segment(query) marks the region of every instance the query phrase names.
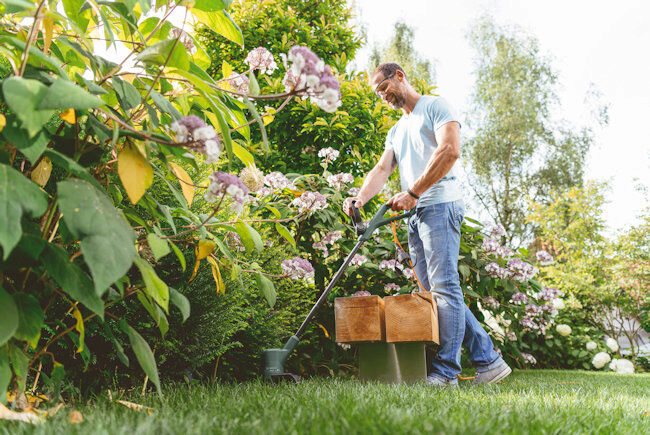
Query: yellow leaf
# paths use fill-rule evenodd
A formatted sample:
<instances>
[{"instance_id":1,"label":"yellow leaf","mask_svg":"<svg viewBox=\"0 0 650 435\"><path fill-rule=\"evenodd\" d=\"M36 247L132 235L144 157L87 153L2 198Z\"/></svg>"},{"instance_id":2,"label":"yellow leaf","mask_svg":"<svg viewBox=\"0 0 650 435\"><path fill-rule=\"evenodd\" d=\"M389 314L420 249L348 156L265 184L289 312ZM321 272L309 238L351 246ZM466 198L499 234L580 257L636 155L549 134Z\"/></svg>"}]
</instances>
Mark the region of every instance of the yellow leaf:
<instances>
[{"instance_id":1,"label":"yellow leaf","mask_svg":"<svg viewBox=\"0 0 650 435\"><path fill-rule=\"evenodd\" d=\"M230 64L224 60L223 62L222 60L222 70L223 78L225 79L229 77L232 73L232 68Z\"/></svg>"},{"instance_id":2,"label":"yellow leaf","mask_svg":"<svg viewBox=\"0 0 650 435\"><path fill-rule=\"evenodd\" d=\"M197 259L191 276L188 281L188 283L192 281L195 277L198 271L200 264L200 259L198 259L198 249L197 251Z\"/></svg>"},{"instance_id":3,"label":"yellow leaf","mask_svg":"<svg viewBox=\"0 0 650 435\"><path fill-rule=\"evenodd\" d=\"M290 188L290 192L296 197L298 197L302 195L305 191L306 190L291 190Z\"/></svg>"},{"instance_id":4,"label":"yellow leaf","mask_svg":"<svg viewBox=\"0 0 650 435\"><path fill-rule=\"evenodd\" d=\"M146 410L148 414L152 414L153 410L152 408L139 404L131 402L120 400L115 400L116 403L120 404L129 408L137 411L141 411Z\"/></svg>"},{"instance_id":5,"label":"yellow leaf","mask_svg":"<svg viewBox=\"0 0 650 435\"><path fill-rule=\"evenodd\" d=\"M170 161L170 165L175 175L179 180L181 187L183 196L184 196L188 204L188 207L190 207L192 203L195 189L192 180L184 169L179 165Z\"/></svg>"},{"instance_id":6,"label":"yellow leaf","mask_svg":"<svg viewBox=\"0 0 650 435\"><path fill-rule=\"evenodd\" d=\"M73 308L73 315L77 321L75 327L75 329L80 333L79 342L79 347L76 353L81 353L84 347L85 329L82 316L76 305Z\"/></svg>"},{"instance_id":7,"label":"yellow leaf","mask_svg":"<svg viewBox=\"0 0 650 435\"><path fill-rule=\"evenodd\" d=\"M54 18L48 16L43 19L44 35L44 45L43 52L48 55L49 50L53 38L54 22Z\"/></svg>"},{"instance_id":8,"label":"yellow leaf","mask_svg":"<svg viewBox=\"0 0 650 435\"><path fill-rule=\"evenodd\" d=\"M42 186L45 186L50 177L52 169L52 163L48 157L44 157L31 173L30 177L33 181Z\"/></svg>"},{"instance_id":9,"label":"yellow leaf","mask_svg":"<svg viewBox=\"0 0 650 435\"><path fill-rule=\"evenodd\" d=\"M265 107L266 111L266 113L262 118L265 126L271 123L274 119L274 115L276 111L273 107L267 106Z\"/></svg>"},{"instance_id":10,"label":"yellow leaf","mask_svg":"<svg viewBox=\"0 0 650 435\"><path fill-rule=\"evenodd\" d=\"M153 181L153 172L152 168L147 161L133 146L126 145L118 155L118 173L123 185L132 204L136 204Z\"/></svg>"},{"instance_id":11,"label":"yellow leaf","mask_svg":"<svg viewBox=\"0 0 650 435\"><path fill-rule=\"evenodd\" d=\"M4 115L2 114L0 114L0 131L2 131L6 124L6 119Z\"/></svg>"},{"instance_id":12,"label":"yellow leaf","mask_svg":"<svg viewBox=\"0 0 650 435\"><path fill-rule=\"evenodd\" d=\"M68 109L63 112L59 114L60 119L64 120L70 124L75 124L76 120L76 117L74 109L70 108L72 109Z\"/></svg>"},{"instance_id":13,"label":"yellow leaf","mask_svg":"<svg viewBox=\"0 0 650 435\"><path fill-rule=\"evenodd\" d=\"M198 246L198 248L197 259L200 260L207 257L207 256L211 254L215 247L216 246L214 242L206 240L200 240Z\"/></svg>"},{"instance_id":14,"label":"yellow leaf","mask_svg":"<svg viewBox=\"0 0 650 435\"><path fill-rule=\"evenodd\" d=\"M225 285L223 281L221 276L220 269L216 261L213 257L210 256L206 259L211 263L212 271L213 278L216 284L217 288L217 294L221 293L220 292L225 294Z\"/></svg>"},{"instance_id":15,"label":"yellow leaf","mask_svg":"<svg viewBox=\"0 0 650 435\"><path fill-rule=\"evenodd\" d=\"M318 326L323 330L326 337L326 338L330 338L329 334L325 327L322 325L318 323L316 323L317 325Z\"/></svg>"}]
</instances>

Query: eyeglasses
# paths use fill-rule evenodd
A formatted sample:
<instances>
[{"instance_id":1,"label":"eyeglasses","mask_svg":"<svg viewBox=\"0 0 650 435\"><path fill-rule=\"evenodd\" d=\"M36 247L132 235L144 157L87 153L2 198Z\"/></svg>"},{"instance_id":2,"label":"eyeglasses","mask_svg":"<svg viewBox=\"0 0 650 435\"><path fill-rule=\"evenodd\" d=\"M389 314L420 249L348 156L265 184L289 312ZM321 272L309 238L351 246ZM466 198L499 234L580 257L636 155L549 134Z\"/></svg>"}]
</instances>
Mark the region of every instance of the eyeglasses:
<instances>
[{"instance_id":1,"label":"eyeglasses","mask_svg":"<svg viewBox=\"0 0 650 435\"><path fill-rule=\"evenodd\" d=\"M388 85L386 85L383 89L379 89L384 82L392 78L396 73L396 71L390 74L382 80L379 83L375 88L374 92L377 97L382 98L382 96L388 87Z\"/></svg>"}]
</instances>

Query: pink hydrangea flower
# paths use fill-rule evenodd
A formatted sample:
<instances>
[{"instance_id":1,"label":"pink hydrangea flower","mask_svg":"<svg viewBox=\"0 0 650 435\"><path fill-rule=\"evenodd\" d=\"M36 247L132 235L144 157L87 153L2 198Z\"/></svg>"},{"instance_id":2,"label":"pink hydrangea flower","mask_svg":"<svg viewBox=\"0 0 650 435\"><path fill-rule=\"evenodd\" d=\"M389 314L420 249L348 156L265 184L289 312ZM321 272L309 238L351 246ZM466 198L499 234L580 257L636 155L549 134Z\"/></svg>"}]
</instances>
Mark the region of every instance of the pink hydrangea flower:
<instances>
[{"instance_id":1,"label":"pink hydrangea flower","mask_svg":"<svg viewBox=\"0 0 650 435\"><path fill-rule=\"evenodd\" d=\"M248 189L236 175L227 173L220 171L215 171L209 176L210 184L207 189L205 197L207 201L214 202L221 199L221 197L225 194L229 195L234 200L233 209L238 212L241 211L242 206L247 201Z\"/></svg>"},{"instance_id":2,"label":"pink hydrangea flower","mask_svg":"<svg viewBox=\"0 0 650 435\"><path fill-rule=\"evenodd\" d=\"M340 190L344 187L345 184L354 182L354 178L351 174L347 173L340 173L327 177L327 181L330 186L335 189Z\"/></svg>"},{"instance_id":3,"label":"pink hydrangea flower","mask_svg":"<svg viewBox=\"0 0 650 435\"><path fill-rule=\"evenodd\" d=\"M206 124L202 119L195 115L190 115L172 123L170 127L171 131L175 134L175 139L192 150L206 155L206 163L215 163L221 153L221 144L216 132L213 127Z\"/></svg>"},{"instance_id":4,"label":"pink hydrangea flower","mask_svg":"<svg viewBox=\"0 0 650 435\"><path fill-rule=\"evenodd\" d=\"M320 158L324 158L327 162L331 162L335 161L338 157L340 153L338 151L331 147L327 147L320 150L319 149L318 155Z\"/></svg>"},{"instance_id":5,"label":"pink hydrangea flower","mask_svg":"<svg viewBox=\"0 0 650 435\"><path fill-rule=\"evenodd\" d=\"M272 190L277 191L282 190L285 188L290 188L292 185L291 181L283 174L280 172L272 172L265 176L265 185L269 186Z\"/></svg>"},{"instance_id":6,"label":"pink hydrangea flower","mask_svg":"<svg viewBox=\"0 0 650 435\"><path fill-rule=\"evenodd\" d=\"M287 70L287 72L283 81L287 92L294 90L301 91L300 93L308 96L312 102L328 112L334 112L341 104L340 84L332 73L331 68L312 51L308 47L300 46L294 46L289 51L286 57L282 57L292 62L291 68Z\"/></svg>"},{"instance_id":7,"label":"pink hydrangea flower","mask_svg":"<svg viewBox=\"0 0 650 435\"><path fill-rule=\"evenodd\" d=\"M547 251L541 250L536 253L536 258L540 265L542 266L546 266L550 265L554 263L554 259L553 258Z\"/></svg>"},{"instance_id":8,"label":"pink hydrangea flower","mask_svg":"<svg viewBox=\"0 0 650 435\"><path fill-rule=\"evenodd\" d=\"M297 208L301 213L305 211L312 212L323 209L327 207L327 200L325 196L317 192L306 191L299 197L294 199L291 203L291 205Z\"/></svg>"},{"instance_id":9,"label":"pink hydrangea flower","mask_svg":"<svg viewBox=\"0 0 650 435\"><path fill-rule=\"evenodd\" d=\"M277 64L274 59L270 51L263 47L257 47L249 52L246 57L244 63L248 64L251 69L258 70L263 74L265 73L270 75L274 72L277 67Z\"/></svg>"},{"instance_id":10,"label":"pink hydrangea flower","mask_svg":"<svg viewBox=\"0 0 650 435\"><path fill-rule=\"evenodd\" d=\"M352 266L360 266L367 262L368 260L366 256L358 254L355 254L355 255L350 262L351 267Z\"/></svg>"},{"instance_id":11,"label":"pink hydrangea flower","mask_svg":"<svg viewBox=\"0 0 650 435\"><path fill-rule=\"evenodd\" d=\"M283 272L288 278L295 279L313 280L314 274L314 269L308 260L304 259L300 257L295 257L291 259L285 260L281 263L281 268Z\"/></svg>"}]
</instances>

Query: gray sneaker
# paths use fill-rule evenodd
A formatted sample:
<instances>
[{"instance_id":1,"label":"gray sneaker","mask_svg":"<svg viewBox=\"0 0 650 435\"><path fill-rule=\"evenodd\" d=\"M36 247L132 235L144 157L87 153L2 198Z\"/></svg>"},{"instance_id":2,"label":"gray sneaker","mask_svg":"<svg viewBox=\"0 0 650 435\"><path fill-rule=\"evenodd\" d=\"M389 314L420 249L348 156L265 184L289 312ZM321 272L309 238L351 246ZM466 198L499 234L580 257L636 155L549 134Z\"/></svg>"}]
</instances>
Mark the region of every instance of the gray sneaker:
<instances>
[{"instance_id":1,"label":"gray sneaker","mask_svg":"<svg viewBox=\"0 0 650 435\"><path fill-rule=\"evenodd\" d=\"M453 379L448 381L445 381L437 377L429 375L430 376L427 376L426 382L430 385L440 388L447 388L449 387L456 388L459 386L458 381L457 379Z\"/></svg>"},{"instance_id":2,"label":"gray sneaker","mask_svg":"<svg viewBox=\"0 0 650 435\"><path fill-rule=\"evenodd\" d=\"M504 363L487 371L478 373L473 381L474 384L491 384L496 383L502 380L510 374L511 374L512 370L505 362Z\"/></svg>"}]
</instances>

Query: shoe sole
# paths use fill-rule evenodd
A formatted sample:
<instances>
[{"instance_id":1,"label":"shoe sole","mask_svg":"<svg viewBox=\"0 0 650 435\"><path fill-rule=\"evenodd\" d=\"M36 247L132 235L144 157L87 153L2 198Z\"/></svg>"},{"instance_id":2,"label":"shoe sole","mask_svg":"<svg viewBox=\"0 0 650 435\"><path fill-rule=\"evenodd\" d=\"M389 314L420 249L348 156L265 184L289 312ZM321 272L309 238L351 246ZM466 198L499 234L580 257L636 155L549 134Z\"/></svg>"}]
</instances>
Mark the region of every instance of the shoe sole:
<instances>
[{"instance_id":1,"label":"shoe sole","mask_svg":"<svg viewBox=\"0 0 650 435\"><path fill-rule=\"evenodd\" d=\"M499 382L512 373L512 369L508 366L506 366L504 370L497 374L494 378L484 384L491 384Z\"/></svg>"}]
</instances>

